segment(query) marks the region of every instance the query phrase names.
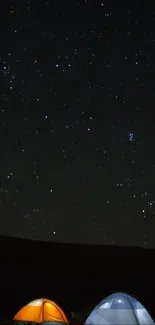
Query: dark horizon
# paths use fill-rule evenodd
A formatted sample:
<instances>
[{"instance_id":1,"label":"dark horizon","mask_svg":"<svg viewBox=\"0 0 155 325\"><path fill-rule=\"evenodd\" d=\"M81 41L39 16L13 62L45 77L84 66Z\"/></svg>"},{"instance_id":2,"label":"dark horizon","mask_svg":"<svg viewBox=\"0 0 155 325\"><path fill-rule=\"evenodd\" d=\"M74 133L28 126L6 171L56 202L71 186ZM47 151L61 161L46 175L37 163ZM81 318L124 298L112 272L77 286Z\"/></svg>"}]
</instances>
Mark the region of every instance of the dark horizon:
<instances>
[{"instance_id":1,"label":"dark horizon","mask_svg":"<svg viewBox=\"0 0 155 325\"><path fill-rule=\"evenodd\" d=\"M9 242L11 241L15 243L20 242L32 244L33 245L31 246L40 244L43 245L51 245L57 247L62 247L65 249L68 247L86 248L86 249L91 247L96 248L102 248L100 249L108 248L112 250L118 249L127 249L135 251L139 250L152 251L154 252L155 250L154 248L146 248L146 246L143 247L139 246L121 245L106 245L89 243L85 244L87 243L69 242L65 242L59 241L61 242L53 241L47 241L39 239L28 239L28 238L3 235L0 235L0 241Z\"/></svg>"}]
</instances>

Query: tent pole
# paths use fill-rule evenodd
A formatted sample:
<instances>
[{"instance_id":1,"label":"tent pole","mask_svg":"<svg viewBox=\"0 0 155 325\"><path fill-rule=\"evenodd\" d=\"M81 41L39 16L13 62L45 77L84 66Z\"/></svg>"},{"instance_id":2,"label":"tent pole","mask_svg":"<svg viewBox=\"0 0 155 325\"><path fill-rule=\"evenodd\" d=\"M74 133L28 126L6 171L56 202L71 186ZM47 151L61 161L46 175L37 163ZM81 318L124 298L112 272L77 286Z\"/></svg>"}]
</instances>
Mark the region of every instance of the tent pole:
<instances>
[{"instance_id":1,"label":"tent pole","mask_svg":"<svg viewBox=\"0 0 155 325\"><path fill-rule=\"evenodd\" d=\"M129 298L127 297L128 300L132 309L134 315L138 325L140 325L139 321L136 314L131 302Z\"/></svg>"}]
</instances>

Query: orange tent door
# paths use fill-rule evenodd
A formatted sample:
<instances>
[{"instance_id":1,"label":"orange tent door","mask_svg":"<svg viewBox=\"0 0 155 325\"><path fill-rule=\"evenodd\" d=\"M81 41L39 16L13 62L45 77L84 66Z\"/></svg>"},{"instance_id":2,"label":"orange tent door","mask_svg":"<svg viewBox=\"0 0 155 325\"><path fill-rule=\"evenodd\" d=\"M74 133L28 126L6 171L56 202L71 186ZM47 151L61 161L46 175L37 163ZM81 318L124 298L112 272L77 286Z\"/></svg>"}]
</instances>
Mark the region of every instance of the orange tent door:
<instances>
[{"instance_id":1,"label":"orange tent door","mask_svg":"<svg viewBox=\"0 0 155 325\"><path fill-rule=\"evenodd\" d=\"M43 321L53 321L60 322L64 321L62 316L59 310L56 305L49 303L51 302L46 301L44 302L43 311Z\"/></svg>"}]
</instances>

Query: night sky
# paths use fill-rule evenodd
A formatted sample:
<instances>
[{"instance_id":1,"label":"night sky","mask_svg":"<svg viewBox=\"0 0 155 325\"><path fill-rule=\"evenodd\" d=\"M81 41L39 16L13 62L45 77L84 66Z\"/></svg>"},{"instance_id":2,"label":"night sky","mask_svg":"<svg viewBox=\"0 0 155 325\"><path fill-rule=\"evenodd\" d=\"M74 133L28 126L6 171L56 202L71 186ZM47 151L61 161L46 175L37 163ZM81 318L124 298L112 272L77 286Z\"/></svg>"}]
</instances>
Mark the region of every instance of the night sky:
<instances>
[{"instance_id":1,"label":"night sky","mask_svg":"<svg viewBox=\"0 0 155 325\"><path fill-rule=\"evenodd\" d=\"M143 1L39 0L3 0L1 4L0 17L0 190L0 234L46 241L85 243L109 245L125 245L147 247L155 247L154 231L155 227L155 5L154 1Z\"/></svg>"}]
</instances>

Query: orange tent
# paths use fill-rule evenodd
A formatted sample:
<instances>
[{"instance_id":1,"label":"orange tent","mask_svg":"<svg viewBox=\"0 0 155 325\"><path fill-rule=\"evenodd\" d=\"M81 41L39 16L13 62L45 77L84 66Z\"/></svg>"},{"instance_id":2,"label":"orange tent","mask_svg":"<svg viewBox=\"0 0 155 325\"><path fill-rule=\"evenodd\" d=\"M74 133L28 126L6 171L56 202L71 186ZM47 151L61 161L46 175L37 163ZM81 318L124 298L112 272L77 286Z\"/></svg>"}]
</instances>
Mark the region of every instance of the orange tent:
<instances>
[{"instance_id":1,"label":"orange tent","mask_svg":"<svg viewBox=\"0 0 155 325\"><path fill-rule=\"evenodd\" d=\"M38 299L31 302L25 306L14 316L13 321L28 322L40 323L47 322L59 324L67 324L69 323L64 313L58 305L52 301L42 298Z\"/></svg>"}]
</instances>

